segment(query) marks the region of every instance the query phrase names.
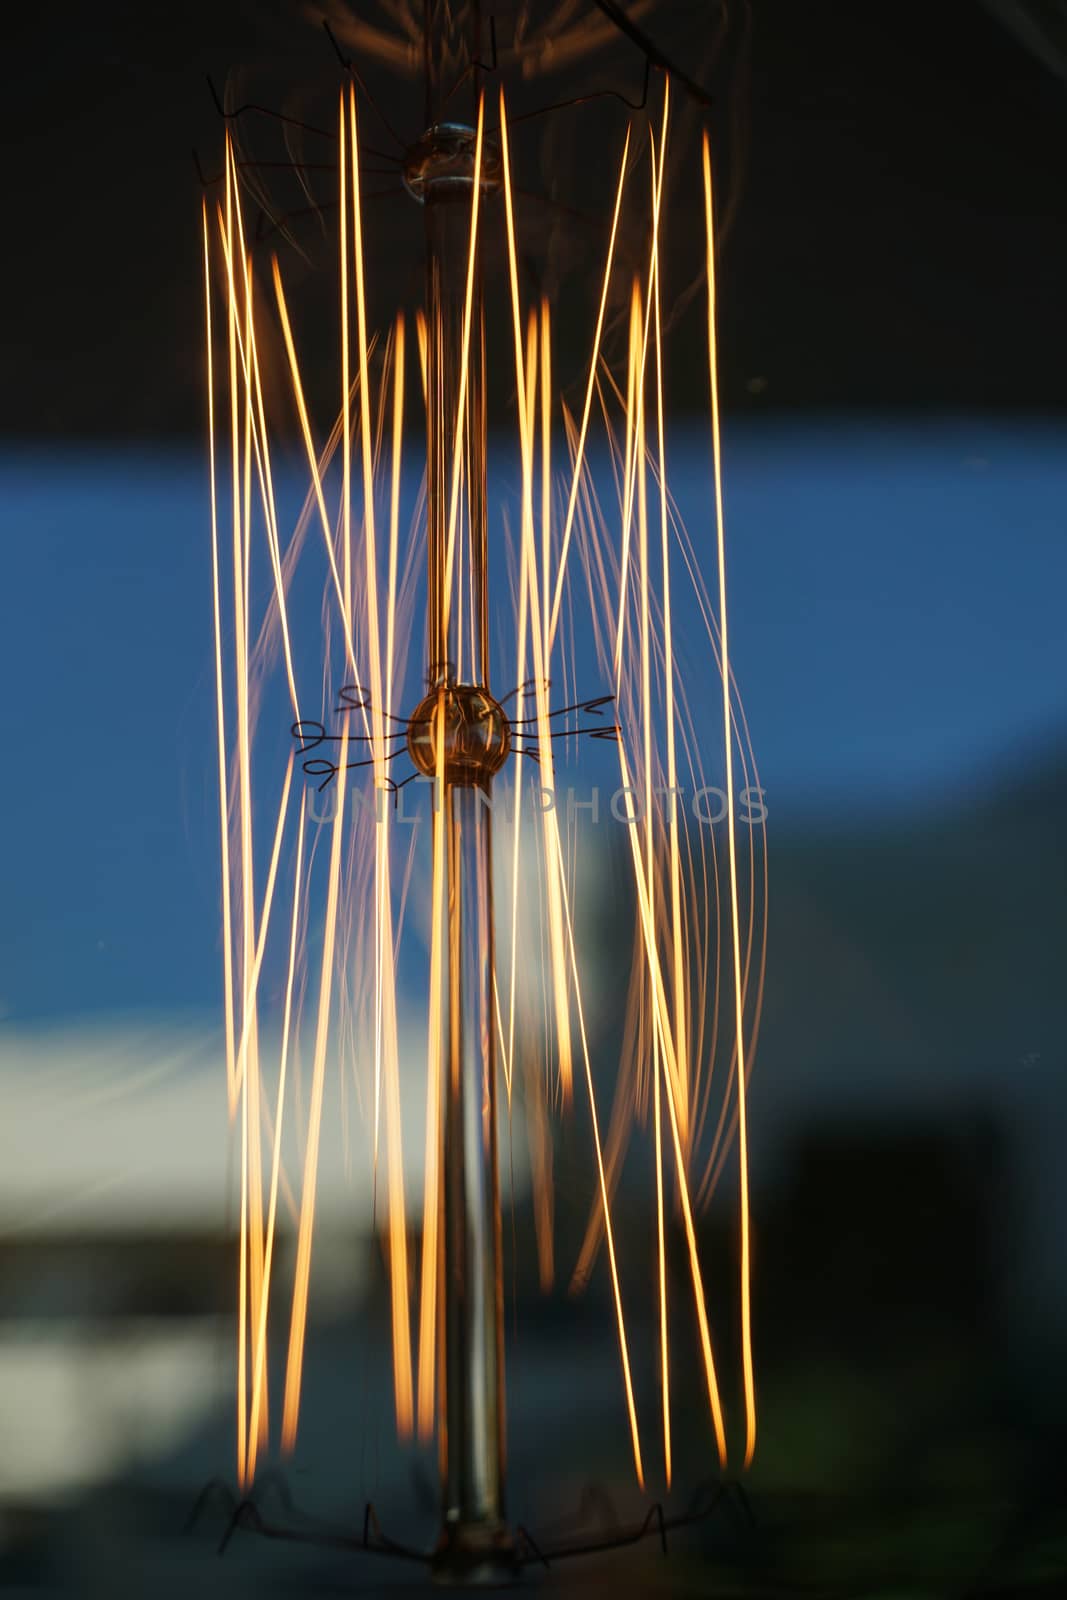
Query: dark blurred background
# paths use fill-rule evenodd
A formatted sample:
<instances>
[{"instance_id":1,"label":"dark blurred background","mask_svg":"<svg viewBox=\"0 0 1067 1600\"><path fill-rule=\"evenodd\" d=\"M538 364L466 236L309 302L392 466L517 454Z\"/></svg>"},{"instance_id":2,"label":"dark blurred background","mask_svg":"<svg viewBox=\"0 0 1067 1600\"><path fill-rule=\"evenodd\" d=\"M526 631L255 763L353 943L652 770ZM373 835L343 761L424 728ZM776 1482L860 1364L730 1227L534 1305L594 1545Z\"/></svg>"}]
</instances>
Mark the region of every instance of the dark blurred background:
<instances>
[{"instance_id":1,"label":"dark blurred background","mask_svg":"<svg viewBox=\"0 0 1067 1600\"><path fill-rule=\"evenodd\" d=\"M1062 167L1064 132L1064 23L1060 5L942 0L938 5L770 0L728 8L684 2L641 8L652 36L677 45L680 63L705 67L717 151L725 146L732 219L723 257L723 395L731 414L920 411L1063 412L1063 266L1067 212ZM336 61L319 25L323 7L224 2L181 10L108 5L21 14L9 24L5 104L6 370L0 425L10 438L182 440L201 436L200 350L189 334L201 313L195 146L208 175L219 170L220 124L205 81L263 90L286 63L290 110L308 83L336 95ZM641 91L641 55L623 41L603 63L571 69L575 89L609 82L633 98ZM671 225L699 237L699 207ZM613 161L585 179L611 185ZM592 154L584 147L571 164L588 169ZM695 382L682 399L703 405Z\"/></svg>"},{"instance_id":2,"label":"dark blurred background","mask_svg":"<svg viewBox=\"0 0 1067 1600\"><path fill-rule=\"evenodd\" d=\"M644 5L640 25L709 90L710 109L679 93L680 162L704 119L722 156L721 351L735 664L768 797L770 885L768 995L752 1096L760 1449L747 1482L756 1528L712 1521L663 1568L653 1556L593 1568L587 1586L826 1594L1060 1594L1067 1569L1062 1352L1067 1325L1067 927L1067 718L1063 610L1067 581L1067 9L1055 0L844 4L755 0L747 6ZM77 1593L332 1591L363 1580L336 1557L242 1542L216 1567L217 1504L187 1541L177 1535L200 1486L231 1471L233 1262L219 1018L198 174L217 172L222 128L207 83L302 114L336 94L340 74L316 8L221 1L175 9L106 5L24 12L6 24L0 511L6 565L0 607L7 754L0 911L0 1584ZM339 1159L327 1170L304 1434L288 1480L305 1508L351 1522L371 1494L400 1529L433 1532L433 1459L394 1447L382 1333L386 1309L364 1191ZM636 1516L603 1271L582 1299L538 1298L529 1245L508 1264L513 1511L531 1524L572 1510L593 1481ZM557 160L574 193L547 195L524 261L548 286L599 270L602 234L559 219L604 207L621 107L598 107L602 144L557 119L524 146L534 189ZM670 400L680 439L675 482L683 511L700 514L702 370L683 350L700 305L679 269ZM560 1147L560 1261L577 1247L590 1199L578 1134ZM641 57L625 42L562 73L567 94L601 82L639 93ZM708 1429L695 1413L679 1422L676 1503L713 1470ZM414 296L420 267L387 242L411 224L401 198L384 198L378 258ZM320 235L314 224L283 239L313 327ZM736 1255L729 1194L705 1219L706 1248L729 1285ZM607 974L619 958L607 855L595 915ZM692 198L671 211L679 260L699 250L701 216ZM618 1028L607 979L595 1042L609 1074ZM730 1294L715 1317L726 1371L735 1368ZM383 73L379 93L411 124L410 92ZM522 1177L513 1198L516 1239L531 1237ZM636 1230L649 1223L638 1191L621 1197Z\"/></svg>"}]
</instances>

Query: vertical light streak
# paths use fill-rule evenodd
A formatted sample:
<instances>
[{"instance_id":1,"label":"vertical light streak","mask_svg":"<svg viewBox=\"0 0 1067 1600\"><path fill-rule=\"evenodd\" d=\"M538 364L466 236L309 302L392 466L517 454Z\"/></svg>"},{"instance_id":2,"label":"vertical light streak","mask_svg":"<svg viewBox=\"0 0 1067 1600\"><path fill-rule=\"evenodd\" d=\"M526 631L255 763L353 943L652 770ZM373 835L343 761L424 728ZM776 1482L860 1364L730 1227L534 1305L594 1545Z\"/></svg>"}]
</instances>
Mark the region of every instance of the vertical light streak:
<instances>
[{"instance_id":1,"label":"vertical light streak","mask_svg":"<svg viewBox=\"0 0 1067 1600\"><path fill-rule=\"evenodd\" d=\"M668 1139L674 1156L711 1410L721 1460L725 1438L693 1217L721 1168L736 1124L741 1164L741 1320L749 1464L755 1441L746 1093L764 988L765 927L751 1036L743 1036L757 921L756 843L750 840L747 942L742 944L734 788L747 778L748 731L737 724L728 649L716 339L712 186L709 147L703 142L709 355L719 578L718 623L667 485L661 220L670 98L665 91L659 146L652 137L652 222L647 280L634 277L624 395L601 354L628 168L630 129L622 154L580 424L563 405L568 458L553 500L552 308L543 296L523 327L505 103L500 101L503 187L523 485L514 642L518 684L532 683L535 716L514 719L541 754L540 879L541 1003L556 1027L559 1102L569 1104L580 1041L597 1166L598 1193L576 1278L605 1238L637 1477L644 1471L611 1209L633 1119L653 1119L664 1459L668 1486L673 1472L668 1300ZM399 315L386 349L377 398L372 397L355 91L340 99L340 414L320 455L314 442L277 260L273 281L312 486L283 561L235 154L227 139L225 205L217 208L228 295L232 476L232 587L221 571L211 259L207 207L203 207L214 630L221 837L227 1090L231 1121L240 1098L241 1190L238 1356L238 1473L250 1483L267 1437L267 1332L279 1193L290 1193L281 1158L287 1078L296 1075L296 1121L304 1121L298 1037L306 974L301 946L316 847L298 834L276 1114L272 1120L259 1062L259 989L290 789L290 761L260 913L256 916L251 764L263 682L280 628L291 701L299 719L286 600L300 546L317 510L343 626L346 660L370 692L361 709L377 796L394 752L394 694L403 687L404 607L413 568L399 562L406 321ZM441 1347L441 1103L448 1027L448 850L442 694L436 720L425 1156L416 1384L413 1390L396 983L408 877L397 902L389 809L376 820L373 852L342 838L343 769L331 835L327 902L283 1407L283 1445L292 1448L298 1423L328 1044L351 1054L357 1097L365 1092L355 1061L360 1027L373 1034L375 1165L382 1116L388 1169L388 1243L397 1429L431 1435ZM626 1033L605 1142L601 1138L579 978L572 905L575 837L557 818L554 704L581 696L571 682L574 618L567 562L576 541L589 587L597 652L616 689L621 783L644 802L644 826L629 829L638 904ZM674 658L675 601L675 537L723 679L735 1048L703 1185L691 1190L689 1169L704 1130L718 1045L719 893L714 839L695 845L678 803L678 773L700 780L700 755L684 677ZM461 676L467 648L476 659L470 410L473 374L484 119L479 102L444 570L443 620ZM553 1091L551 1059L525 1043L517 987L523 783L516 777L511 859L511 974L491 995L510 1106L517 1069L525 1076L540 1281L552 1281L552 1154L545 1095ZM594 390L600 398L621 514L621 541L602 516L586 461ZM256 635L252 616L257 473L275 590ZM382 550L374 478L390 431L388 547ZM342 501L338 527L326 512L327 477L339 443ZM427 405L428 327L421 311L414 322L423 393ZM354 427L359 427L363 514L353 508ZM655 439L651 441L649 344L655 348ZM223 607L233 599L232 666L223 636ZM659 494L659 552L648 499L651 472ZM470 933L487 937L487 905L478 905ZM652 793L668 795L667 821L653 820ZM272 1141L265 1219L263 1138ZM716 988L709 1049L704 991ZM706 928L714 884L716 959ZM322 616L329 656L332 602Z\"/></svg>"},{"instance_id":2,"label":"vertical light streak","mask_svg":"<svg viewBox=\"0 0 1067 1600\"><path fill-rule=\"evenodd\" d=\"M257 410L257 426L252 429L252 440L255 452L278 610L290 697L296 719L301 720L295 684L273 483L269 443L254 322L248 317L247 348L238 343L249 393L254 392ZM233 213L237 231L236 247L241 259L248 263L250 294L251 262L246 246L236 164L232 143L227 141L227 153L234 204ZM224 234L223 246L228 262L233 241Z\"/></svg>"},{"instance_id":3,"label":"vertical light streak","mask_svg":"<svg viewBox=\"0 0 1067 1600\"><path fill-rule=\"evenodd\" d=\"M583 466L585 445L592 402L613 263L625 181L631 130L628 125L621 161L608 252L605 267L577 450L561 544L557 579L546 636L546 656L550 655L551 647L555 637L562 598L566 564L577 500L577 489ZM547 607L547 589L544 601Z\"/></svg>"},{"instance_id":4,"label":"vertical light streak","mask_svg":"<svg viewBox=\"0 0 1067 1600\"><path fill-rule=\"evenodd\" d=\"M263 1250L262 1129L258 1043L257 968L255 960L255 899L253 882L251 768L253 710L250 665L250 635L252 522L253 387L246 364L244 371L243 473L241 549L243 558L241 648L244 716L241 813L242 817L242 872L244 945L242 978L244 990L242 1035L245 1040L244 1075L247 1081L249 1140L248 1182L249 1186L250 1316L253 1324L258 1317L262 1287ZM251 346L253 322L253 286L250 258L244 257L245 349ZM261 1426L266 1443L267 1411L265 1396L261 1412Z\"/></svg>"},{"instance_id":5,"label":"vertical light streak","mask_svg":"<svg viewBox=\"0 0 1067 1600\"><path fill-rule=\"evenodd\" d=\"M562 859L555 806L554 766L549 705L548 663L544 655L533 526L533 449L527 411L531 396L524 371L517 259L506 113L503 90L500 97L502 158L515 359L519 405L520 441L523 480L521 531L522 561L527 564L534 662L538 739L542 788L553 800L552 806L542 810L542 830L549 912L549 933L559 1057L560 1094L564 1104L569 1104L572 1092L573 1072L569 999L559 872Z\"/></svg>"},{"instance_id":6,"label":"vertical light streak","mask_svg":"<svg viewBox=\"0 0 1067 1600\"><path fill-rule=\"evenodd\" d=\"M662 348L659 220L661 213L659 190L663 183L668 127L669 93L665 93L658 182L653 149L653 231L651 269L656 371L657 429L661 534L664 706L667 764L667 796L669 804L669 835L673 998L677 1084L677 1102L683 1142L688 1147L690 1097L685 959L682 928L682 895L677 806L678 795L675 726L673 638L669 552Z\"/></svg>"},{"instance_id":7,"label":"vertical light streak","mask_svg":"<svg viewBox=\"0 0 1067 1600\"><path fill-rule=\"evenodd\" d=\"M654 185L652 259L656 257L662 195L669 112L669 78L665 77L664 100L658 169ZM653 288L653 276L650 263L649 281L641 325L641 349L639 369L634 375L634 381L644 389L647 361L649 330L652 318L651 307ZM620 594L620 624L616 647L616 679L620 678L623 640L622 625L625 613L624 602L629 531L629 516L624 514L624 546L623 577ZM636 467L636 453L628 463L628 482ZM633 486L631 481L625 503L632 507ZM635 358L632 345L630 359L632 364ZM634 325L632 313L631 330Z\"/></svg>"},{"instance_id":8,"label":"vertical light streak","mask_svg":"<svg viewBox=\"0 0 1067 1600\"><path fill-rule=\"evenodd\" d=\"M454 441L444 585L443 638L447 639L451 607L461 472L469 374L469 354L476 268L480 206L484 115L484 95L479 95L472 192L470 242L464 308L461 350L460 378Z\"/></svg>"},{"instance_id":9,"label":"vertical light streak","mask_svg":"<svg viewBox=\"0 0 1067 1600\"><path fill-rule=\"evenodd\" d=\"M551 661L551 625L548 620L547 596L550 590L549 568L551 549L551 430L552 426L551 357L551 332L549 302L542 296L540 311L540 383L541 405L541 527L542 563L541 593L544 598L546 629L543 648L545 662Z\"/></svg>"},{"instance_id":10,"label":"vertical light streak","mask_svg":"<svg viewBox=\"0 0 1067 1600\"><path fill-rule=\"evenodd\" d=\"M248 1483L248 1386L247 1363L248 1303L248 1120L247 1087L243 1085L240 1091L241 1117L241 1194L239 1244L238 1381L238 1409L237 1474L239 1487L244 1488Z\"/></svg>"},{"instance_id":11,"label":"vertical light streak","mask_svg":"<svg viewBox=\"0 0 1067 1600\"><path fill-rule=\"evenodd\" d=\"M272 264L274 286L290 368L294 396L297 406L314 493L315 502L324 536L331 573L338 599L348 659L353 671L359 678L348 598L339 571L317 454L315 450L294 341L278 261L274 256Z\"/></svg>"},{"instance_id":12,"label":"vertical light streak","mask_svg":"<svg viewBox=\"0 0 1067 1600\"><path fill-rule=\"evenodd\" d=\"M424 404L427 403L428 377L427 365L428 361L428 338L427 323L425 314L421 308L416 311L415 320L421 382Z\"/></svg>"},{"instance_id":13,"label":"vertical light streak","mask_svg":"<svg viewBox=\"0 0 1067 1600\"><path fill-rule=\"evenodd\" d=\"M731 1059L726 1093L699 1190L698 1205L702 1208L710 1199L723 1168L737 1125L737 1108L728 1116L736 1063L736 1048ZM717 627L709 599L700 576L696 552L669 493L670 518L710 644L717 672L723 670L717 643ZM752 1072L762 1010L767 954L766 921L769 885L766 867L766 820L761 823L763 857L762 886L762 915L758 980L746 1056L746 1083ZM752 762L752 778L757 786L759 781L750 733L732 668L727 674L735 704L730 716L741 757L743 781L749 784L748 761ZM742 988L743 1007L747 1007L750 956L755 929L755 838L750 836L750 903ZM711 846L715 908L714 922L716 946L713 970L718 972L720 937L720 898L714 837L711 833ZM704 1081L692 1143L699 1140L710 1102L711 1072ZM713 1013L708 1061L714 1062L718 1034L719 988L717 983L713 987Z\"/></svg>"},{"instance_id":14,"label":"vertical light streak","mask_svg":"<svg viewBox=\"0 0 1067 1600\"><path fill-rule=\"evenodd\" d=\"M667 1067L663 1077L675 1151L679 1190L684 1219L707 1385L721 1464L726 1464L726 1446L721 1404L711 1344L704 1291L683 1152L674 1102L674 1080L676 1076L668 1008L656 943L654 911L649 898L635 829L629 829L643 939L653 990L652 1014L659 1038L659 1045ZM621 739L617 745L623 788L631 787L630 773Z\"/></svg>"},{"instance_id":15,"label":"vertical light streak","mask_svg":"<svg viewBox=\"0 0 1067 1600\"><path fill-rule=\"evenodd\" d=\"M661 1122L659 1052L656 1044L653 1081L654 1087L654 1128L656 1171L657 1226L659 1266L659 1307L662 1401L665 1475L667 1489L671 1487L672 1471L669 1344L668 1338L666 1247L664 1215L663 1143Z\"/></svg>"},{"instance_id":16,"label":"vertical light streak","mask_svg":"<svg viewBox=\"0 0 1067 1600\"><path fill-rule=\"evenodd\" d=\"M407 1252L396 1009L395 968L390 877L390 812L386 805L376 820L375 878L377 1005L382 1022L381 1055L375 1070L383 1073L388 1157L389 1226L389 1259L392 1301L394 1379L397 1422L402 1435L410 1433L413 1421L410 1324L407 1291ZM374 497L374 466L371 430L358 136L354 86L350 86L349 108L354 256L359 359L366 594L372 687L372 718L375 788L378 793L387 774L378 588L377 546Z\"/></svg>"},{"instance_id":17,"label":"vertical light streak","mask_svg":"<svg viewBox=\"0 0 1067 1600\"><path fill-rule=\"evenodd\" d=\"M745 1466L752 1461L756 1435L756 1417L751 1328L750 1237L747 1142L747 1122L742 987L733 788L732 740L721 453L717 366L716 311L712 177L709 140L705 132L702 146L706 235L708 351L719 583L719 610L726 776L737 1062L737 1103L740 1175L742 1352L746 1414Z\"/></svg>"},{"instance_id":18,"label":"vertical light streak","mask_svg":"<svg viewBox=\"0 0 1067 1600\"><path fill-rule=\"evenodd\" d=\"M418 1425L420 1438L431 1438L434 1425L435 1342L438 1330L437 1296L440 1269L439 1230L441 1191L439 1166L443 1044L445 1027L445 965L448 958L446 851L444 799L444 687L439 685L437 710L433 727L435 746L435 776L433 789L430 982L428 1016L428 1041L423 1236L421 1267L418 1379Z\"/></svg>"},{"instance_id":19,"label":"vertical light streak","mask_svg":"<svg viewBox=\"0 0 1067 1600\"><path fill-rule=\"evenodd\" d=\"M635 275L632 285L629 326L626 397L624 404L625 438L622 507L622 540L619 570L619 594L614 655L614 674L617 695L621 686L623 666L623 647L630 579L630 561L635 483L633 465L636 459L635 430L638 392L643 380L639 351L643 338L643 325L639 281Z\"/></svg>"},{"instance_id":20,"label":"vertical light streak","mask_svg":"<svg viewBox=\"0 0 1067 1600\"><path fill-rule=\"evenodd\" d=\"M342 725L338 768L336 808L332 824L327 897L307 1134L283 1408L282 1447L290 1451L296 1442L305 1337L326 1058L334 971L341 856L344 828L348 736L347 723Z\"/></svg>"},{"instance_id":21,"label":"vertical light streak","mask_svg":"<svg viewBox=\"0 0 1067 1600\"><path fill-rule=\"evenodd\" d=\"M245 1074L242 1090L242 1265L248 1255L246 1286L253 1318L258 1310L262 1260L262 1200L259 1159L261 1144L257 1075L255 1069L255 1021L251 982L253 958L254 919L248 635L250 568L250 485L251 385L246 381L242 409L238 367L241 305L236 285L233 244L235 189L231 162L227 168L226 216L229 352L231 407L232 554L236 676L238 833L241 868L242 1030L252 1041L253 1070ZM252 313L247 266L244 262L245 342ZM245 1361L244 1343L247 1327L242 1291L241 1366ZM239 1456L243 1456L243 1441L239 1440Z\"/></svg>"},{"instance_id":22,"label":"vertical light streak","mask_svg":"<svg viewBox=\"0 0 1067 1600\"><path fill-rule=\"evenodd\" d=\"M254 1478L261 1392L266 1393L266 1368L267 1326L279 1183L287 1070L291 1032L293 995L297 953L304 833L304 818L301 810L298 826L290 940L274 1133L262 1295L259 1322L255 1335L252 1409L250 1431L252 1443L247 1473L249 1481Z\"/></svg>"},{"instance_id":23,"label":"vertical light streak","mask_svg":"<svg viewBox=\"0 0 1067 1600\"><path fill-rule=\"evenodd\" d=\"M224 1015L228 1104L231 1122L236 1112L234 988L232 945L231 878L229 846L228 782L220 585L215 422L215 393L209 233L206 200L202 207L204 259L210 491L214 653L216 688L216 717L222 888Z\"/></svg>"},{"instance_id":24,"label":"vertical light streak","mask_svg":"<svg viewBox=\"0 0 1067 1600\"><path fill-rule=\"evenodd\" d=\"M534 1216L541 1288L548 1291L554 1279L552 1149L541 1067L528 1045L520 1051L524 1065L528 1142L531 1155L531 1175L534 1193ZM515 1057L516 988L518 960L518 913L520 893L520 844L523 816L521 775L516 775L513 790L515 810L513 819L511 878L511 931L508 1034L505 1062L510 1111ZM542 384L543 471L542 486L542 579L547 591L550 541L550 454L547 437L551 418L549 386ZM526 685L529 620L530 566L524 545L520 561L515 680L519 686ZM538 365L537 323L532 310L528 324L525 381L526 434L533 439L536 413L536 377ZM548 318L542 323L545 352L541 370L550 370ZM547 1015L547 997L541 1002ZM525 706L525 699L520 695L519 704Z\"/></svg>"}]
</instances>

